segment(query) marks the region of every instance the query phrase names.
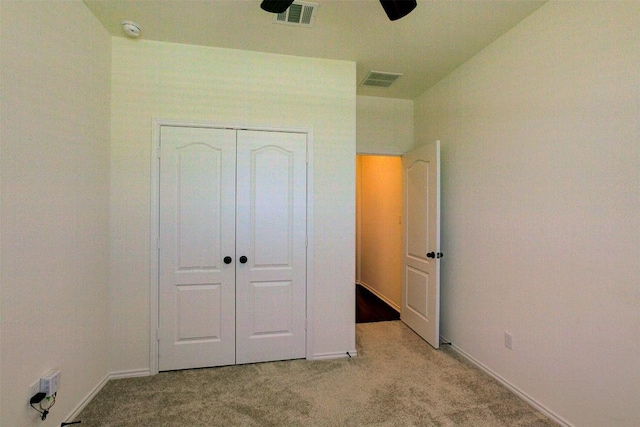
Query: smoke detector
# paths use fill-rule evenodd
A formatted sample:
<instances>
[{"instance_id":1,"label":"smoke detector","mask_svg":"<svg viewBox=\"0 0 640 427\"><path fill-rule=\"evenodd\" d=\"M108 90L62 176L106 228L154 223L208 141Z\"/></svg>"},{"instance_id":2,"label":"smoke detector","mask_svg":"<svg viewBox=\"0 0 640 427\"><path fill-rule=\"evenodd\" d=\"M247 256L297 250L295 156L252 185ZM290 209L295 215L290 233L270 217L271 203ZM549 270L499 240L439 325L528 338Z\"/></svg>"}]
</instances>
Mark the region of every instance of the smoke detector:
<instances>
[{"instance_id":1,"label":"smoke detector","mask_svg":"<svg viewBox=\"0 0 640 427\"><path fill-rule=\"evenodd\" d=\"M140 36L141 32L141 29L139 24L135 22L131 21L122 21L121 23L123 31L126 35L132 38L136 38Z\"/></svg>"}]
</instances>

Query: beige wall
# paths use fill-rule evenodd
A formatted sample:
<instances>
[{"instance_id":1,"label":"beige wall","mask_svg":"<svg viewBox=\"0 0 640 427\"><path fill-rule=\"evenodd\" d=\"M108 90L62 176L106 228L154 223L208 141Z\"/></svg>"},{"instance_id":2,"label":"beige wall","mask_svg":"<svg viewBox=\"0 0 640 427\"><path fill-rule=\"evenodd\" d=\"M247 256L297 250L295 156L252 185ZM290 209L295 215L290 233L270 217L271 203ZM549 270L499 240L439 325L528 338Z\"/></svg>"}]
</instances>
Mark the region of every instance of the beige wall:
<instances>
[{"instance_id":1,"label":"beige wall","mask_svg":"<svg viewBox=\"0 0 640 427\"><path fill-rule=\"evenodd\" d=\"M0 289L2 349L0 367L1 410L0 425L9 427L60 424L108 374L108 220L109 196L110 36L81 2L12 2L3 0L0 4L1 118L1 246ZM53 369L61 370L61 383L57 402L44 424L35 411L28 406L29 388L42 375Z\"/></svg>"},{"instance_id":2,"label":"beige wall","mask_svg":"<svg viewBox=\"0 0 640 427\"><path fill-rule=\"evenodd\" d=\"M306 128L313 129L313 266L313 291L311 349L314 356L344 354L355 349L354 304L353 288L355 263L352 255L355 250L355 63L117 38L113 38L111 178L111 266L110 270L111 334L111 370L142 372L149 368L150 243L152 118L259 126Z\"/></svg>"},{"instance_id":3,"label":"beige wall","mask_svg":"<svg viewBox=\"0 0 640 427\"><path fill-rule=\"evenodd\" d=\"M640 426L640 310L640 138L638 125L640 116L640 9L637 2L610 2L550 2L416 100L416 145L439 138L442 142L442 251L446 254L442 264L442 333L459 348L568 423L577 426ZM504 331L513 333L514 351L504 347Z\"/></svg>"},{"instance_id":4,"label":"beige wall","mask_svg":"<svg viewBox=\"0 0 640 427\"><path fill-rule=\"evenodd\" d=\"M367 96L357 96L357 154L375 154L400 155L410 150L414 145L413 100L384 98Z\"/></svg>"},{"instance_id":5,"label":"beige wall","mask_svg":"<svg viewBox=\"0 0 640 427\"><path fill-rule=\"evenodd\" d=\"M359 155L357 163L358 197L358 249L356 259L358 266L358 282L371 290L396 309L400 311L402 284L402 179L401 156L365 156Z\"/></svg>"}]
</instances>

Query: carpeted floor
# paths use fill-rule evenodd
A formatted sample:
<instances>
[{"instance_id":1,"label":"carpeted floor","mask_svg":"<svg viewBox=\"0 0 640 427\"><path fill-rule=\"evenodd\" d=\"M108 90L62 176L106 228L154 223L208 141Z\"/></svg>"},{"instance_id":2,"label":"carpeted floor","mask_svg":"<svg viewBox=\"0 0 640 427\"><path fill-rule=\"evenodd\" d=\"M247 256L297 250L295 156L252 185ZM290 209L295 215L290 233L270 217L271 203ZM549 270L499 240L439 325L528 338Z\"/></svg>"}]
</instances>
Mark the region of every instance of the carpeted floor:
<instances>
[{"instance_id":1,"label":"carpeted floor","mask_svg":"<svg viewBox=\"0 0 640 427\"><path fill-rule=\"evenodd\" d=\"M126 427L161 426L439 426L516 426L539 427L556 425L487 375L472 366L450 349L435 350L399 321L357 324L358 357L325 361L298 360L161 373L155 376L110 381L78 417L83 427L100 426Z\"/></svg>"}]
</instances>

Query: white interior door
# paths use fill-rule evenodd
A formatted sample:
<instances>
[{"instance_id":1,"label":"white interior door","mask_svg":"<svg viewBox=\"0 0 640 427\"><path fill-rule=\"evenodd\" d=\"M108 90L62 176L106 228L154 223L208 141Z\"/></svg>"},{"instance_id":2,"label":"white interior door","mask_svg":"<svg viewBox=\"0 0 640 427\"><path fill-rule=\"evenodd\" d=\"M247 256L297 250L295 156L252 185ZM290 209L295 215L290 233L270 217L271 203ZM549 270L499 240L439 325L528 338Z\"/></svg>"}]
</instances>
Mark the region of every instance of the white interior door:
<instances>
[{"instance_id":1,"label":"white interior door","mask_svg":"<svg viewBox=\"0 0 640 427\"><path fill-rule=\"evenodd\" d=\"M440 149L439 140L413 150L403 156L404 214L404 265L403 292L401 310L401 320L427 341L435 348L439 348L439 334L440 284L439 271L441 254L440 249Z\"/></svg>"},{"instance_id":2,"label":"white interior door","mask_svg":"<svg viewBox=\"0 0 640 427\"><path fill-rule=\"evenodd\" d=\"M238 258L237 270L236 363L244 363L305 357L306 334L306 134L275 132L238 131L237 178L237 211L236 254Z\"/></svg>"},{"instance_id":3,"label":"white interior door","mask_svg":"<svg viewBox=\"0 0 640 427\"><path fill-rule=\"evenodd\" d=\"M234 130L175 127L162 126L160 139L159 248L159 370L169 370L233 364L235 359L235 263L224 264L225 256L235 257L235 194L236 134Z\"/></svg>"}]
</instances>

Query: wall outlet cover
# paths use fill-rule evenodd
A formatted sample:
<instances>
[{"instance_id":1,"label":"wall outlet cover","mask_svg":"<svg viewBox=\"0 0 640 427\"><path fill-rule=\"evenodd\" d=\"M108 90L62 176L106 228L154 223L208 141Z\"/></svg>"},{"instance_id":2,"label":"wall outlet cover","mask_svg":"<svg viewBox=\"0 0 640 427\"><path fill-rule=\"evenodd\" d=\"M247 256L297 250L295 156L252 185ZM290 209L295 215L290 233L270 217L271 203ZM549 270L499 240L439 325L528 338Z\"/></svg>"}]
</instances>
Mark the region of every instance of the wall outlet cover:
<instances>
[{"instance_id":1,"label":"wall outlet cover","mask_svg":"<svg viewBox=\"0 0 640 427\"><path fill-rule=\"evenodd\" d=\"M40 392L40 380L39 380L35 382L29 387L29 394L27 400L27 402L29 402L31 398L35 395Z\"/></svg>"},{"instance_id":2,"label":"wall outlet cover","mask_svg":"<svg viewBox=\"0 0 640 427\"><path fill-rule=\"evenodd\" d=\"M513 350L513 337L511 333L505 332L504 336L505 342L505 347L511 350Z\"/></svg>"}]
</instances>

